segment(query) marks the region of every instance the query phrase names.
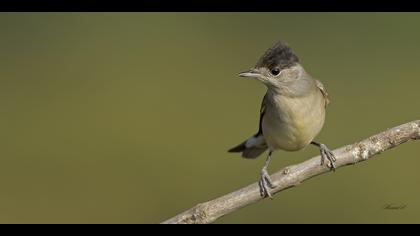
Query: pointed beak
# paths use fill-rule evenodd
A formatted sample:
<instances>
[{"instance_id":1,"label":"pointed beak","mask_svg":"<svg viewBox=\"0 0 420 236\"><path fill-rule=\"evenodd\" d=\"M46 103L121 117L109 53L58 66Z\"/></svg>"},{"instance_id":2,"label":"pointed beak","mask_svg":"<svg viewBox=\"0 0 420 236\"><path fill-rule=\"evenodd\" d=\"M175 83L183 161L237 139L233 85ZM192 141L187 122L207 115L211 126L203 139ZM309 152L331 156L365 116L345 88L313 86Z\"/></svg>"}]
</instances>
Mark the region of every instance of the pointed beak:
<instances>
[{"instance_id":1,"label":"pointed beak","mask_svg":"<svg viewBox=\"0 0 420 236\"><path fill-rule=\"evenodd\" d=\"M261 75L256 69L253 69L239 73L239 76L242 77L247 77L260 78L261 76Z\"/></svg>"}]
</instances>

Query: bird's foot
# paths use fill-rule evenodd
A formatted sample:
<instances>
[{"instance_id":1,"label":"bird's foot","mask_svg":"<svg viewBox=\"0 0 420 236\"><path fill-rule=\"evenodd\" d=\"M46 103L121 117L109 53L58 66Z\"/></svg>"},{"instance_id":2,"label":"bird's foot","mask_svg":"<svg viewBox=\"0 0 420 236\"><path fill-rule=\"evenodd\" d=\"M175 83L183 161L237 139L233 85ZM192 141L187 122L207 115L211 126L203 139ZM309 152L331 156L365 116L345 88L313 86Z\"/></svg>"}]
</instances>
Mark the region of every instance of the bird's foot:
<instances>
[{"instance_id":1,"label":"bird's foot","mask_svg":"<svg viewBox=\"0 0 420 236\"><path fill-rule=\"evenodd\" d=\"M270 194L270 189L274 189L276 187L272 182L270 175L268 173L266 168L263 168L261 172L260 180L259 181L260 195L263 197L268 197L271 199L273 199L271 192Z\"/></svg>"},{"instance_id":2,"label":"bird's foot","mask_svg":"<svg viewBox=\"0 0 420 236\"><path fill-rule=\"evenodd\" d=\"M325 159L328 159L329 163L329 165L328 165L331 170L335 171L336 167L335 163L336 161L336 159L334 155L324 144L320 144L319 146L320 150L321 160L321 165L324 165L325 161Z\"/></svg>"}]
</instances>

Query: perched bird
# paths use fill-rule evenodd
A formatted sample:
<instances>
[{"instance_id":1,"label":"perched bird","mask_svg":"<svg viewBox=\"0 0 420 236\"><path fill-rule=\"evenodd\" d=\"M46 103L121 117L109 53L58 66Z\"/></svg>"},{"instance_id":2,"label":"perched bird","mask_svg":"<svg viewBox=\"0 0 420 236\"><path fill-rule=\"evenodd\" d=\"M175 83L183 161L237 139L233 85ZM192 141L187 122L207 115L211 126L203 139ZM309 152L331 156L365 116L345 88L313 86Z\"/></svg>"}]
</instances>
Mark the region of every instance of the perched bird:
<instances>
[{"instance_id":1,"label":"perched bird","mask_svg":"<svg viewBox=\"0 0 420 236\"><path fill-rule=\"evenodd\" d=\"M299 62L298 57L294 54L289 46L282 42L278 42L272 47L267 50L252 69L239 74L240 77L254 78L266 85L267 91L262 101L260 112L259 129L257 133L238 145L230 149L229 152L240 152L244 158L256 158L268 149L268 156L261 171L259 183L261 196L273 198L268 188L275 189L267 170L273 151L281 149L287 151L297 151L303 149L311 143L319 148L321 156L321 165L324 165L325 159L329 160L329 166L332 170L336 170L334 163L336 160L332 152L324 144L313 141L324 125L326 107L329 102L328 95L325 88L321 82L313 78L307 73Z\"/></svg>"}]
</instances>

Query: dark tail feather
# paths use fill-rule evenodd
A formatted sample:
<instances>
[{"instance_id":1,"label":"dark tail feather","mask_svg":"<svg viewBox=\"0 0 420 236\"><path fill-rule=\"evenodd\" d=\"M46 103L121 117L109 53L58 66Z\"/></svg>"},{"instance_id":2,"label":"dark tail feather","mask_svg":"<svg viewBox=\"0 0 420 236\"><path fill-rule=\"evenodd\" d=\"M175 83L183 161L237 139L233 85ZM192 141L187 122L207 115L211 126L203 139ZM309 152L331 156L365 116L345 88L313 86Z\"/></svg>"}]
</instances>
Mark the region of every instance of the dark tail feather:
<instances>
[{"instance_id":1,"label":"dark tail feather","mask_svg":"<svg viewBox=\"0 0 420 236\"><path fill-rule=\"evenodd\" d=\"M266 150L267 150L267 146L266 145L256 146L246 147L246 145L245 145L248 140L247 140L242 143L228 150L228 152L233 152L240 153L241 151L243 159L244 158L251 159L257 158L260 155Z\"/></svg>"},{"instance_id":2,"label":"dark tail feather","mask_svg":"<svg viewBox=\"0 0 420 236\"><path fill-rule=\"evenodd\" d=\"M252 159L256 158L262 154L263 152L267 150L267 147L251 147L253 148L248 148L243 151L242 156L243 158Z\"/></svg>"},{"instance_id":3,"label":"dark tail feather","mask_svg":"<svg viewBox=\"0 0 420 236\"><path fill-rule=\"evenodd\" d=\"M245 140L244 142L228 150L228 152L232 152L233 153L237 152L241 152L245 150L246 148L245 144L246 142Z\"/></svg>"}]
</instances>

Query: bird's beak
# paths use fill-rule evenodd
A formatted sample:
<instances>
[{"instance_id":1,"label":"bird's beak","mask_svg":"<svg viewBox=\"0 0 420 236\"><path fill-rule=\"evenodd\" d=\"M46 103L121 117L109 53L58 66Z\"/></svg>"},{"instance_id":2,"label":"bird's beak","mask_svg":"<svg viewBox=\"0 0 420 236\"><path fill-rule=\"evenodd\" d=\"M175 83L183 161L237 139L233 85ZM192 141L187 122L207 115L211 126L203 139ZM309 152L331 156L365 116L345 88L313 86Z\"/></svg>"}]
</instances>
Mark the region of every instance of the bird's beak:
<instances>
[{"instance_id":1,"label":"bird's beak","mask_svg":"<svg viewBox=\"0 0 420 236\"><path fill-rule=\"evenodd\" d=\"M239 73L240 78L241 77L245 77L260 78L262 76L260 72L255 69L253 69Z\"/></svg>"}]
</instances>

